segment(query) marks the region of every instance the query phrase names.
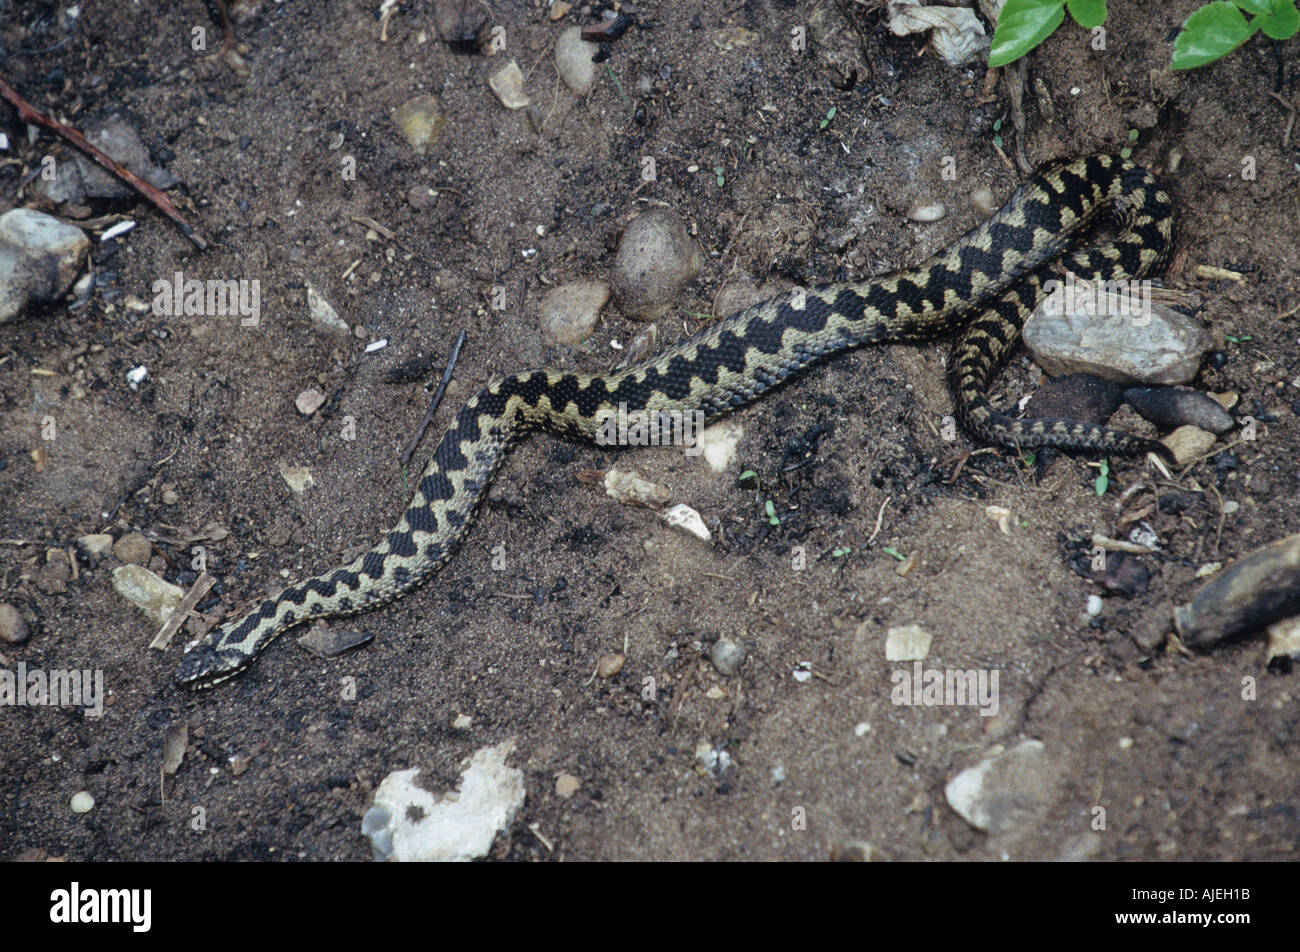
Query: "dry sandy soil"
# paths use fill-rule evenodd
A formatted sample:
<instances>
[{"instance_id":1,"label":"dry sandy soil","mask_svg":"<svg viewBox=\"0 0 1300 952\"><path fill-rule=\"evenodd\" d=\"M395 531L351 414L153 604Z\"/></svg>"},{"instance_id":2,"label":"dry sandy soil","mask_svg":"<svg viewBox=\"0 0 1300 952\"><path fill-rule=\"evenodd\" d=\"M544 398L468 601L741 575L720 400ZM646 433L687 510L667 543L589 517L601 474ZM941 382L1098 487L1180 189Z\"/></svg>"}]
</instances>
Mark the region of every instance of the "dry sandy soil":
<instances>
[{"instance_id":1,"label":"dry sandy soil","mask_svg":"<svg viewBox=\"0 0 1300 952\"><path fill-rule=\"evenodd\" d=\"M491 855L509 860L819 859L861 841L896 859L1056 858L1245 860L1290 857L1300 834L1295 756L1300 720L1294 672L1267 662L1258 636L1192 655L1165 641L1171 607L1197 590L1196 570L1299 530L1297 142L1273 90L1295 104L1299 40L1275 50L1260 38L1217 65L1178 75L1168 69L1172 35L1196 0L1113 4L1105 52L1069 23L1029 57L1024 133L1016 133L1003 81L985 93L983 69L946 67L919 38L891 36L878 9L782 1L645 3L584 101L558 83L551 44L581 11L555 24L537 2L492 2L508 48L499 57L454 53L435 37L429 2L400 2L381 44L377 2L268 3L238 30L251 75L245 80L189 48L194 26L221 35L201 0L137 5L84 0L70 29L68 2L0 2L4 73L31 101L72 121L124 108L156 157L185 183L173 193L213 246L200 253L154 210L128 200L136 230L92 254L102 283L83 310L51 307L0 327L0 592L34 627L26 645L0 645L7 666L101 669L112 697L102 718L50 707L0 710L0 859L34 850L75 859L369 859L359 820L384 775L417 765L430 789L448 789L473 750L513 738L528 800ZM665 205L685 218L708 263L659 330L664 342L697 328L728 281L789 284L868 275L921 260L978 221L969 193L986 185L1001 199L1024 177L993 149L996 121L1008 155L1030 160L1120 147L1137 130L1136 158L1165 178L1179 208L1177 249L1166 283L1201 294L1203 319L1219 343L1195 386L1236 393L1261 430L1167 480L1143 463L1114 461L1107 493L1095 493L1096 460L984 450L957 465L970 440L942 441L946 344L871 348L837 358L733 417L744 431L736 461L721 475L669 448L614 452L536 435L512 453L458 556L430 583L388 607L342 622L374 636L366 648L327 662L282 637L245 675L203 693L173 685L183 634L164 653L146 648L155 628L111 589L111 558L50 594L33 581L48 551L90 532L145 532L162 575L185 587L195 580L185 532L214 523L229 533L207 550L219 586L199 608L215 618L369 547L395 520L407 498L399 460L458 332L468 332L452 384L415 466L465 399L493 377L538 365L605 371L641 328L611 305L583 347L554 347L537 330L538 300L549 284L609 277L620 230L639 211ZM945 803L944 784L994 746L1040 739L1057 776L1038 819L994 838L971 830ZM934 635L927 667L997 670L1001 712L892 704L886 630L911 623ZM259 280L262 318L252 329L229 317L165 317L130 307L179 269L188 277ZM667 486L716 528L708 546L577 478L618 463ZM1139 513L1162 540L1145 588L1126 598L1085 577L1092 534L1126 535ZM427 157L401 139L390 110L427 91L440 97L447 122ZM0 164L0 210L16 202L21 173L58 144L44 136L32 147L10 109L0 106L19 163ZM500 105L485 80L509 56L517 60L542 122ZM385 349L322 333L308 321L307 282ZM720 678L706 656L721 635L749 646L739 675ZM994 391L1009 406L1042 380L1018 355ZM175 776L160 777L164 731L186 723L191 748ZM791 50L791 29L823 17L839 72L824 47ZM704 774L694 756L701 740L730 754L722 776ZM280 463L310 468L316 485L299 496L280 478ZM936 224L909 223L909 206L940 199L950 212ZM294 411L294 396L314 385L330 398L310 419ZM627 650L624 669L609 681L591 676L601 655ZM1240 282L1198 278L1198 264L1240 271ZM571 799L554 792L561 772L582 780ZM68 809L79 789L97 800L85 816ZM413 185L436 192L426 208L407 202ZM1008 534L985 512L992 504L1011 511ZM641 186L642 156L656 158L657 181ZM125 375L141 364L150 377L133 392ZM1084 613L1089 594L1106 595L1099 617ZM56 441L40 441L46 415L58 421ZM356 180L340 176L340 157L356 158ZM941 176L940 157L955 157L957 179ZM891 551L918 560L905 577ZM391 381L412 360L416 379ZM508 569L490 570L499 544Z\"/></svg>"}]
</instances>

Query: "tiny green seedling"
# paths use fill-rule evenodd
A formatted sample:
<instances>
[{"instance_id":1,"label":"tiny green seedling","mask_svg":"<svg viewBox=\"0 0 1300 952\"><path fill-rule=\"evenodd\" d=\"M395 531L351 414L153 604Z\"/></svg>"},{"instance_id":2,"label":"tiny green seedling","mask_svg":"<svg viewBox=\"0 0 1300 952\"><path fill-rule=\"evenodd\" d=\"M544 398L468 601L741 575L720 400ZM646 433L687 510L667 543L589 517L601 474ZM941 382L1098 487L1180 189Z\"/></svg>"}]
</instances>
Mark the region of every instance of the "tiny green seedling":
<instances>
[{"instance_id":1,"label":"tiny green seedling","mask_svg":"<svg viewBox=\"0 0 1300 952\"><path fill-rule=\"evenodd\" d=\"M1136 129L1129 129L1128 144L1120 149L1120 154L1123 159L1127 159L1131 158L1132 152L1132 145L1137 141L1139 134Z\"/></svg>"},{"instance_id":2,"label":"tiny green seedling","mask_svg":"<svg viewBox=\"0 0 1300 952\"><path fill-rule=\"evenodd\" d=\"M716 166L714 170L716 185L720 188L725 186L725 171L723 166Z\"/></svg>"},{"instance_id":3,"label":"tiny green seedling","mask_svg":"<svg viewBox=\"0 0 1300 952\"><path fill-rule=\"evenodd\" d=\"M1003 145L1003 139L1000 134L1000 130L1002 126L1002 119L1000 118L993 123L993 134L992 141L995 147L1001 149Z\"/></svg>"},{"instance_id":4,"label":"tiny green seedling","mask_svg":"<svg viewBox=\"0 0 1300 952\"><path fill-rule=\"evenodd\" d=\"M608 76L613 83L620 98L624 103L630 105L630 103L617 77L608 63L605 66Z\"/></svg>"},{"instance_id":5,"label":"tiny green seedling","mask_svg":"<svg viewBox=\"0 0 1300 952\"><path fill-rule=\"evenodd\" d=\"M1108 488L1109 480L1109 467L1108 460L1103 459L1099 466L1099 474L1095 481L1094 487L1096 495L1103 496Z\"/></svg>"},{"instance_id":6,"label":"tiny green seedling","mask_svg":"<svg viewBox=\"0 0 1300 952\"><path fill-rule=\"evenodd\" d=\"M780 526L780 520L776 514L774 504L771 500L767 500L765 504L765 512L771 525L776 526Z\"/></svg>"},{"instance_id":7,"label":"tiny green seedling","mask_svg":"<svg viewBox=\"0 0 1300 952\"><path fill-rule=\"evenodd\" d=\"M900 561L905 561L906 557L893 547L887 546L882 548L882 552Z\"/></svg>"},{"instance_id":8,"label":"tiny green seedling","mask_svg":"<svg viewBox=\"0 0 1300 952\"><path fill-rule=\"evenodd\" d=\"M1253 335L1240 335L1242 336L1225 335L1225 340L1228 342L1239 345L1246 343L1253 340Z\"/></svg>"},{"instance_id":9,"label":"tiny green seedling","mask_svg":"<svg viewBox=\"0 0 1300 952\"><path fill-rule=\"evenodd\" d=\"M841 558L851 554L853 549L850 547L838 547L832 550L831 554L833 558Z\"/></svg>"},{"instance_id":10,"label":"tiny green seedling","mask_svg":"<svg viewBox=\"0 0 1300 952\"><path fill-rule=\"evenodd\" d=\"M827 112L824 118L819 122L819 130L824 130L836 116L837 112L837 107L831 107Z\"/></svg>"}]
</instances>

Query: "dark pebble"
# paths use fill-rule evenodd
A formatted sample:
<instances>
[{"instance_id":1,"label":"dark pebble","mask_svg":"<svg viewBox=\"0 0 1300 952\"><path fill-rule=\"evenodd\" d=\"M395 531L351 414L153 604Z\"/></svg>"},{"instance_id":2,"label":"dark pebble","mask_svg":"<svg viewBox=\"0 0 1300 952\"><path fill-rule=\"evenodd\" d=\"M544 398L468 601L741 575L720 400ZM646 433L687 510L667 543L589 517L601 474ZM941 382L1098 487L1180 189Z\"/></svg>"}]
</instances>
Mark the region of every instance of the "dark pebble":
<instances>
[{"instance_id":1,"label":"dark pebble","mask_svg":"<svg viewBox=\"0 0 1300 952\"><path fill-rule=\"evenodd\" d=\"M1226 365L1227 361L1226 353L1220 350L1214 350L1209 357L1209 363L1212 368L1216 370L1221 370Z\"/></svg>"},{"instance_id":2,"label":"dark pebble","mask_svg":"<svg viewBox=\"0 0 1300 952\"><path fill-rule=\"evenodd\" d=\"M252 141L252 137L248 135L241 135L238 141L239 147L241 151L246 150L250 147Z\"/></svg>"},{"instance_id":3,"label":"dark pebble","mask_svg":"<svg viewBox=\"0 0 1300 952\"><path fill-rule=\"evenodd\" d=\"M1106 568L1101 579L1102 584L1109 590L1131 597L1145 592L1150 579L1150 572L1135 556L1122 552L1113 552L1108 554Z\"/></svg>"},{"instance_id":4,"label":"dark pebble","mask_svg":"<svg viewBox=\"0 0 1300 952\"><path fill-rule=\"evenodd\" d=\"M1170 493L1160 497L1158 505L1160 512L1166 515L1177 515L1196 505L1199 501L1199 495L1191 493Z\"/></svg>"},{"instance_id":5,"label":"dark pebble","mask_svg":"<svg viewBox=\"0 0 1300 952\"><path fill-rule=\"evenodd\" d=\"M1193 425L1203 430L1220 435L1234 428L1234 421L1218 402L1204 394L1195 391L1170 387L1134 387L1123 392L1125 401L1147 419L1165 429L1173 429L1185 425Z\"/></svg>"},{"instance_id":6,"label":"dark pebble","mask_svg":"<svg viewBox=\"0 0 1300 952\"><path fill-rule=\"evenodd\" d=\"M1225 473L1235 471L1239 468L1239 462L1235 454L1225 450L1219 453L1215 457L1215 461L1216 469L1221 473Z\"/></svg>"}]
</instances>

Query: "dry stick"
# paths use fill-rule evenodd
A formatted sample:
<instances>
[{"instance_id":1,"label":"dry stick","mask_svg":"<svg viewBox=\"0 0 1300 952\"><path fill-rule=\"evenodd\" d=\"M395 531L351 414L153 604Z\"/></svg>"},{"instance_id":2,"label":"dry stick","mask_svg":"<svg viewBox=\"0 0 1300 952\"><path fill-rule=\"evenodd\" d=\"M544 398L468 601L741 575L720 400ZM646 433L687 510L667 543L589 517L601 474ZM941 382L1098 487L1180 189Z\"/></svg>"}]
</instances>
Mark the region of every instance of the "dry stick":
<instances>
[{"instance_id":1,"label":"dry stick","mask_svg":"<svg viewBox=\"0 0 1300 952\"><path fill-rule=\"evenodd\" d=\"M216 581L211 575L204 570L190 590L175 607L171 615L148 646L157 650L165 649L169 644L172 637L190 613Z\"/></svg>"},{"instance_id":2,"label":"dry stick","mask_svg":"<svg viewBox=\"0 0 1300 952\"><path fill-rule=\"evenodd\" d=\"M235 40L234 30L224 0L213 0L221 17L224 36L222 45L219 49L211 58L215 60L224 58L229 51L233 48Z\"/></svg>"},{"instance_id":3,"label":"dry stick","mask_svg":"<svg viewBox=\"0 0 1300 952\"><path fill-rule=\"evenodd\" d=\"M24 122L43 126L70 142L110 172L124 180L147 198L176 224L183 234L201 250L206 249L208 242L199 235L161 191L112 159L87 141L81 133L36 109L2 78L0 78L0 96L12 104Z\"/></svg>"},{"instance_id":4,"label":"dry stick","mask_svg":"<svg viewBox=\"0 0 1300 952\"><path fill-rule=\"evenodd\" d=\"M455 366L460 349L466 337L466 331L462 329L459 334L452 348L439 385L437 390L425 415L407 446L401 458L401 464L404 468L411 458L433 418L446 390Z\"/></svg>"}]
</instances>

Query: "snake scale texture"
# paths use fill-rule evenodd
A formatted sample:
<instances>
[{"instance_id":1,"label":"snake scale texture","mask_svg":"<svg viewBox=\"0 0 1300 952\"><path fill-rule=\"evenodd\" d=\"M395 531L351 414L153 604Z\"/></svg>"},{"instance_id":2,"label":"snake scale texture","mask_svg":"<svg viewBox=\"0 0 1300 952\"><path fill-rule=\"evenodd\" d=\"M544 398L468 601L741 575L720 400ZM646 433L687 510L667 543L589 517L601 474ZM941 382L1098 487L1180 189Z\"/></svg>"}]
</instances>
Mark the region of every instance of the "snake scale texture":
<instances>
[{"instance_id":1,"label":"snake scale texture","mask_svg":"<svg viewBox=\"0 0 1300 952\"><path fill-rule=\"evenodd\" d=\"M1173 220L1171 199L1152 174L1122 158L1099 154L1043 164L989 220L920 266L862 280L795 289L712 324L656 355L617 372L596 375L549 369L522 372L492 383L464 405L436 449L401 520L376 546L344 567L297 582L233 622L217 627L185 654L175 677L182 684L207 687L240 672L285 629L310 619L363 612L402 596L440 570L466 534L494 476L514 443L535 428L593 442L603 417L624 405L629 413L703 411L706 420L748 404L817 361L868 343L913 342L961 332L948 368L957 417L967 431L984 442L1021 449L1046 446L1124 456L1164 450L1158 443L1078 420L1016 420L992 408L985 394L996 368L1018 342L1023 322L1044 293L1043 282L1064 269L1084 279L1115 281L1142 278L1160 269L1170 249ZM1113 240L1088 248L1073 248L1082 232L1108 211L1117 229Z\"/></svg>"}]
</instances>

